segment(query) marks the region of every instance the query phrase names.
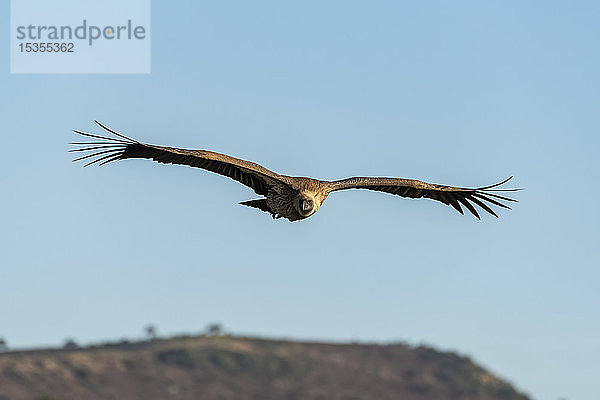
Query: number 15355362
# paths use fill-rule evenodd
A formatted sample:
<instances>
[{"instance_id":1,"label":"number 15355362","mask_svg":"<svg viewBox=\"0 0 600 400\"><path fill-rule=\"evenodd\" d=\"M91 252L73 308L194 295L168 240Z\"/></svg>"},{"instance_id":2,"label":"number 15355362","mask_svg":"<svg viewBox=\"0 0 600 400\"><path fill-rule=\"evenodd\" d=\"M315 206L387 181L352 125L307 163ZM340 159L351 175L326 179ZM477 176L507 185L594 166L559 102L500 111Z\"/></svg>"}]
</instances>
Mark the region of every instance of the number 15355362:
<instances>
[{"instance_id":1,"label":"number 15355362","mask_svg":"<svg viewBox=\"0 0 600 400\"><path fill-rule=\"evenodd\" d=\"M74 43L42 43L34 42L32 43L21 43L18 45L21 52L34 53L74 53Z\"/></svg>"}]
</instances>

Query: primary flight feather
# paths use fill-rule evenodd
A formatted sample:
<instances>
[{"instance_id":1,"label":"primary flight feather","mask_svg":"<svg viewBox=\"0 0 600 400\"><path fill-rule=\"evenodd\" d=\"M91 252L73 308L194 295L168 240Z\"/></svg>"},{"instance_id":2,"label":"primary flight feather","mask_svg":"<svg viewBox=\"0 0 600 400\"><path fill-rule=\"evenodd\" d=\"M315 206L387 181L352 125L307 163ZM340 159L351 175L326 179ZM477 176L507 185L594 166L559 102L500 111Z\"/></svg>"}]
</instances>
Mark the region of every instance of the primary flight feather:
<instances>
[{"instance_id":1,"label":"primary flight feather","mask_svg":"<svg viewBox=\"0 0 600 400\"><path fill-rule=\"evenodd\" d=\"M277 174L255 163L235 158L227 155L205 150L190 150L145 144L129 138L95 121L103 129L116 137L108 137L75 130L77 134L99 140L70 143L79 147L69 151L74 152L85 152L83 156L77 158L72 161L87 161L86 166L94 164L101 165L114 161L131 158L147 158L161 163L180 164L205 169L231 178L253 189L262 198L239 203L270 213L273 218L286 218L290 221L302 220L311 216L319 209L329 194L334 191L349 189L367 189L412 198L430 198L451 206L463 215L462 205L479 220L480 216L474 205L497 217L492 206L510 209L504 202L513 202L517 200L493 192L507 192L516 191L521 189L499 189L500 186L510 180L512 176L496 184L475 188L467 188L447 186L428 183L412 179L376 177L355 177L334 181L325 181L302 177L295 177Z\"/></svg>"}]
</instances>

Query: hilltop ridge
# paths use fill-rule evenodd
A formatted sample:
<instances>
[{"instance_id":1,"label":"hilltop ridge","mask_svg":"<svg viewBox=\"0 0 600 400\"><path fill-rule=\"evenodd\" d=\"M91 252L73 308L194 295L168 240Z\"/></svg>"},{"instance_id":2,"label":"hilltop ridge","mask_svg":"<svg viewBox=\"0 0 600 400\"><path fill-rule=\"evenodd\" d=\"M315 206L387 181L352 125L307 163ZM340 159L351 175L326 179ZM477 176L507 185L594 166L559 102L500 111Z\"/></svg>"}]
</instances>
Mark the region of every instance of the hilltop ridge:
<instances>
[{"instance_id":1,"label":"hilltop ridge","mask_svg":"<svg viewBox=\"0 0 600 400\"><path fill-rule=\"evenodd\" d=\"M472 362L469 358L423 346L415 347L402 344L340 344L275 340L228 336L193 336L131 343L127 342L82 348L21 351L0 354L0 400L68 400L75 399L98 400L113 399L126 400L201 399L205 400L230 399L279 399L384 400L388 399L529 400L527 396L515 390L511 385Z\"/></svg>"}]
</instances>

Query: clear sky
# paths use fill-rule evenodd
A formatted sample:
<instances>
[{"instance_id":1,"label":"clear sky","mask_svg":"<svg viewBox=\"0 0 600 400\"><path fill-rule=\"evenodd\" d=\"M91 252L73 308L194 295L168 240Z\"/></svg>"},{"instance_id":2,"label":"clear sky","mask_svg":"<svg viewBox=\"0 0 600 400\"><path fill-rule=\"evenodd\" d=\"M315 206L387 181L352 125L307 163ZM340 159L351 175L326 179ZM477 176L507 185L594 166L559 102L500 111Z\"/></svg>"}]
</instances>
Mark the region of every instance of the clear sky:
<instances>
[{"instance_id":1,"label":"clear sky","mask_svg":"<svg viewBox=\"0 0 600 400\"><path fill-rule=\"evenodd\" d=\"M306 339L420 342L469 355L537 399L600 399L599 199L600 95L600 3L592 1L316 2L154 1L152 5L152 72L148 75L9 75L9 4L1 1L0 102L2 126L2 156L0 160L0 333L13 348L61 344L69 336L81 343L142 336L145 324L155 323L161 335L198 331L215 320L234 333ZM260 163L280 173L329 179L359 175L411 177L442 184L473 186L489 184L514 174L512 185L525 188L513 210L477 220L431 200L411 200L369 191L335 192L312 218L292 224L236 203L257 197L250 189L221 176L186 167L160 165L144 160L130 160L96 169L72 163L67 151L73 128L98 131L91 120L98 119L129 136L155 144L210 149Z\"/></svg>"}]
</instances>

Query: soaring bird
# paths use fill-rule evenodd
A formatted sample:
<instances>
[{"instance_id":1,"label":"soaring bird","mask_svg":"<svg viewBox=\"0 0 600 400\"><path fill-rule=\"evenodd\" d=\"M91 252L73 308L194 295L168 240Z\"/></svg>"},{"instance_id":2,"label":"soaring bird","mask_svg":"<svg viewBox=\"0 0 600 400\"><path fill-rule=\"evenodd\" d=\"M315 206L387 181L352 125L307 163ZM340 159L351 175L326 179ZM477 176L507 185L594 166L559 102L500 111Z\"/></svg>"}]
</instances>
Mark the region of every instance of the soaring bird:
<instances>
[{"instance_id":1,"label":"soaring bird","mask_svg":"<svg viewBox=\"0 0 600 400\"><path fill-rule=\"evenodd\" d=\"M245 206L253 207L268 213L275 219L283 217L292 222L305 219L316 213L331 192L349 189L368 189L410 198L429 198L451 206L463 215L462 205L476 217L480 217L475 205L494 216L499 217L490 206L511 209L503 202L513 202L517 200L495 193L516 191L521 189L500 189L499 187L509 181L512 176L496 184L474 188L457 187L434 184L412 179L377 177L354 177L333 181L326 181L305 177L296 177L278 174L255 163L218 153L205 150L191 150L146 144L127 137L109 128L98 121L93 121L115 137L108 137L76 130L73 132L98 141L73 142L69 144L79 146L69 151L85 153L72 161L88 160L85 166L94 164L101 165L120 160L132 158L145 158L168 164L180 164L200 168L226 176L251 188L263 198L238 203Z\"/></svg>"}]
</instances>

